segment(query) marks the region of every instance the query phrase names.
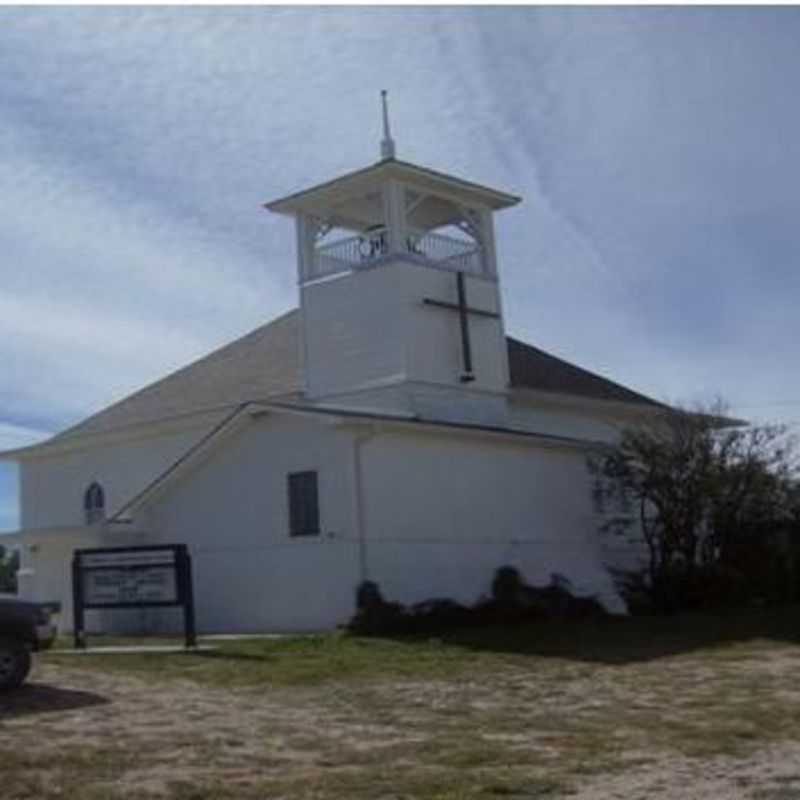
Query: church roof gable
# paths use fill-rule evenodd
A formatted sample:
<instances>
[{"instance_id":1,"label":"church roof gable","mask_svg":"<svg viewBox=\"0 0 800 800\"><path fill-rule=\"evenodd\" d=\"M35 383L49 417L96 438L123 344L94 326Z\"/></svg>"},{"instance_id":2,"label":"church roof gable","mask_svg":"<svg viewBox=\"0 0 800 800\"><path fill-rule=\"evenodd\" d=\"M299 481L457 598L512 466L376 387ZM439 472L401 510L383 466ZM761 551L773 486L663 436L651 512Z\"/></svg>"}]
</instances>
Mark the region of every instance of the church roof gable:
<instances>
[{"instance_id":1,"label":"church roof gable","mask_svg":"<svg viewBox=\"0 0 800 800\"><path fill-rule=\"evenodd\" d=\"M61 433L56 439L106 431L194 412L227 407L254 399L293 394L301 389L301 375L298 360L299 349L297 311L291 311L134 393Z\"/></svg>"},{"instance_id":2,"label":"church roof gable","mask_svg":"<svg viewBox=\"0 0 800 800\"><path fill-rule=\"evenodd\" d=\"M186 414L238 405L243 403L297 395L302 391L302 372L299 360L299 313L295 309L121 400L55 437L50 442L61 441L85 434L101 433L133 425L158 421ZM511 384L512 389L525 389L570 395L595 400L659 406L657 402L643 395L513 338L507 336Z\"/></svg>"},{"instance_id":3,"label":"church roof gable","mask_svg":"<svg viewBox=\"0 0 800 800\"><path fill-rule=\"evenodd\" d=\"M510 380L512 388L528 389L573 395L595 400L639 404L657 407L663 405L644 395L521 341L506 336L509 356Z\"/></svg>"}]
</instances>

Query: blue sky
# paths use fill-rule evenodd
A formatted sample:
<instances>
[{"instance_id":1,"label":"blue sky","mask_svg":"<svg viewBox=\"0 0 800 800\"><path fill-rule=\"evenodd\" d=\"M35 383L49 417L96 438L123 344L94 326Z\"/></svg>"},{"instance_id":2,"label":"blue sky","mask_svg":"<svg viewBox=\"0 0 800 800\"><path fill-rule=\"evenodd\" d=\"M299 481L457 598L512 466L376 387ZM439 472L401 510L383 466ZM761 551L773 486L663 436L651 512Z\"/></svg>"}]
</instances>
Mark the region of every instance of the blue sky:
<instances>
[{"instance_id":1,"label":"blue sky","mask_svg":"<svg viewBox=\"0 0 800 800\"><path fill-rule=\"evenodd\" d=\"M800 71L800 10L789 8L245 8L88 8L4 9L0 37L0 340L0 449L56 431L295 305L294 243L292 225L261 210L260 203L367 164L379 155L379 89L389 88L398 156L522 195L523 204L499 216L497 231L508 332L661 399L694 402L722 395L740 415L791 421L800 417L796 343L800 336L799 204L800 124L795 85ZM16 525L14 470L0 465L0 530Z\"/></svg>"}]
</instances>

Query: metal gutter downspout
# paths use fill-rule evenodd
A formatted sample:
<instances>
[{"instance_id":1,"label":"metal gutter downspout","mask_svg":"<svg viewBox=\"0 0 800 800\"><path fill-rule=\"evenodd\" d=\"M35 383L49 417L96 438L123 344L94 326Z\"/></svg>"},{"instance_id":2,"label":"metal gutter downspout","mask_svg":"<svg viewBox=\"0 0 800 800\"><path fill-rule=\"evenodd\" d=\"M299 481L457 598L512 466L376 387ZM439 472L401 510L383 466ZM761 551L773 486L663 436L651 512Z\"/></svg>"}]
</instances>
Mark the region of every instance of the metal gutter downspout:
<instances>
[{"instance_id":1,"label":"metal gutter downspout","mask_svg":"<svg viewBox=\"0 0 800 800\"><path fill-rule=\"evenodd\" d=\"M354 458L353 462L354 470L355 518L355 523L358 548L359 583L362 583L368 579L367 550L365 519L365 509L363 487L362 447L378 435L377 426L372 426L364 433L356 434L354 438Z\"/></svg>"}]
</instances>

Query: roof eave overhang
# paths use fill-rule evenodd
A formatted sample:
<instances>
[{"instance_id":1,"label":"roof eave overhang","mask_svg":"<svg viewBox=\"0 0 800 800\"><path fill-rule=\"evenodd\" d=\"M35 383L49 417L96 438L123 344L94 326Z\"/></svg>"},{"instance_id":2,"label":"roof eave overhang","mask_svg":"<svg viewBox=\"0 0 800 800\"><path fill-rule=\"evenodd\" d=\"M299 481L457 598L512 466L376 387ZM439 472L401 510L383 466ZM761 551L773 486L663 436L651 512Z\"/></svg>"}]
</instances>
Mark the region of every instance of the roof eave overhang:
<instances>
[{"instance_id":1,"label":"roof eave overhang","mask_svg":"<svg viewBox=\"0 0 800 800\"><path fill-rule=\"evenodd\" d=\"M613 400L592 397L580 394L574 394L515 385L511 385L510 399L539 404L543 402L549 405L555 405L572 408L581 408L614 413L656 416L668 413L674 410L671 406L647 399L641 401L627 400Z\"/></svg>"},{"instance_id":2,"label":"roof eave overhang","mask_svg":"<svg viewBox=\"0 0 800 800\"><path fill-rule=\"evenodd\" d=\"M326 416L330 418L332 423L342 426L387 430L387 429L446 434L488 437L497 439L526 440L541 446L576 448L583 449L590 447L605 447L605 443L597 440L563 436L516 428L469 422L428 419L406 414L394 414L377 411L370 411L334 406L305 406L276 403L263 403L258 413L271 411L298 414L317 417Z\"/></svg>"},{"instance_id":3,"label":"roof eave overhang","mask_svg":"<svg viewBox=\"0 0 800 800\"><path fill-rule=\"evenodd\" d=\"M382 181L393 178L410 182L451 197L457 197L466 203L472 203L496 210L510 207L520 202L520 197L407 162L391 159L385 159L374 164L321 184L263 204L265 209L273 212L292 215L345 199L359 192L371 190Z\"/></svg>"},{"instance_id":4,"label":"roof eave overhang","mask_svg":"<svg viewBox=\"0 0 800 800\"><path fill-rule=\"evenodd\" d=\"M73 434L64 432L32 445L0 452L0 461L21 461L56 455L101 446L108 446L164 436L168 436L215 424L221 416L226 414L241 404L237 403L228 403L223 405L200 408L188 412L157 418L141 420L130 424L96 431L77 432ZM258 405L264 402L269 402L267 398L262 401L257 399L247 402L251 405ZM294 397L293 393L282 393L279 397Z\"/></svg>"},{"instance_id":5,"label":"roof eave overhang","mask_svg":"<svg viewBox=\"0 0 800 800\"><path fill-rule=\"evenodd\" d=\"M0 451L0 462L14 462L23 461L31 457L41 454L46 446L47 447L54 437L52 437L36 444Z\"/></svg>"},{"instance_id":6,"label":"roof eave overhang","mask_svg":"<svg viewBox=\"0 0 800 800\"><path fill-rule=\"evenodd\" d=\"M539 404L543 402L549 405L589 409L606 413L615 413L630 417L646 417L655 418L684 413L703 419L712 427L721 429L731 427L745 427L752 424L747 420L719 415L705 414L701 412L685 411L677 407L650 399L643 400L638 402L633 400L628 401L610 400L517 386L512 386L510 396L512 401L517 400Z\"/></svg>"}]
</instances>

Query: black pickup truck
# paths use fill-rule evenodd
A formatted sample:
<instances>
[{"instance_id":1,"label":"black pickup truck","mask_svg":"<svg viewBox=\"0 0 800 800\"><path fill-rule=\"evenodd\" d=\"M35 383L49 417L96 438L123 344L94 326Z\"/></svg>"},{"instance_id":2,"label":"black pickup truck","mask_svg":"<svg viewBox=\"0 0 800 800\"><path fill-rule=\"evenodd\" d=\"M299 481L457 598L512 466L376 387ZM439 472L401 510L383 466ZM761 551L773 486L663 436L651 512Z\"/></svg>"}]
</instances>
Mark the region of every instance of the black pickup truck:
<instances>
[{"instance_id":1,"label":"black pickup truck","mask_svg":"<svg viewBox=\"0 0 800 800\"><path fill-rule=\"evenodd\" d=\"M27 676L31 666L31 652L46 649L51 646L56 634L56 627L53 623L50 611L46 606L14 599L0 597L0 691L16 688L22 684Z\"/></svg>"}]
</instances>

